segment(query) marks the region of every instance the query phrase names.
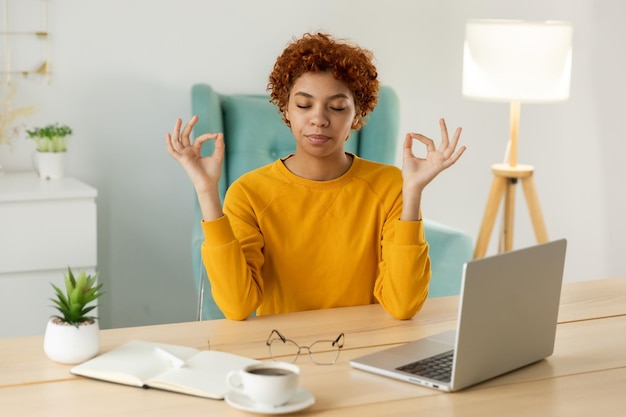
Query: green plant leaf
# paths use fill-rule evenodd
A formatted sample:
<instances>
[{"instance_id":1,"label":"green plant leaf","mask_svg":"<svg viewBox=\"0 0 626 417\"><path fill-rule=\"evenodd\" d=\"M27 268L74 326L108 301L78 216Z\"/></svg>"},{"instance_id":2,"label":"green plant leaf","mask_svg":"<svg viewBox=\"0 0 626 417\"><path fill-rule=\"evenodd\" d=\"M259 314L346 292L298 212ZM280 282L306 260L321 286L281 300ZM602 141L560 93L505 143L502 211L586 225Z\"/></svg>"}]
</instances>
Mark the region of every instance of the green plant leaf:
<instances>
[{"instance_id":1,"label":"green plant leaf","mask_svg":"<svg viewBox=\"0 0 626 417\"><path fill-rule=\"evenodd\" d=\"M82 271L76 276L69 266L67 272L64 276L65 286L66 293L52 283L57 299L50 298L55 304L53 307L58 310L63 317L59 316L52 317L58 317L68 323L76 325L82 322L93 320L96 318L86 315L96 307L95 305L88 305L102 295L101 289L103 284L97 284L98 272L93 277Z\"/></svg>"}]
</instances>

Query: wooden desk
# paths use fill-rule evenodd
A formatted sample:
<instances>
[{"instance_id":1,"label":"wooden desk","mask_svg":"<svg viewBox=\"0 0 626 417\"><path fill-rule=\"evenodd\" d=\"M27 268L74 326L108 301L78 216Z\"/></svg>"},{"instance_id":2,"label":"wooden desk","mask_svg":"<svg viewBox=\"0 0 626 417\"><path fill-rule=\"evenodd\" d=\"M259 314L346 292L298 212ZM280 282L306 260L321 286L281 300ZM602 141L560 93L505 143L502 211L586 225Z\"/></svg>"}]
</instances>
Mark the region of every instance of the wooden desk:
<instances>
[{"instance_id":1,"label":"wooden desk","mask_svg":"<svg viewBox=\"0 0 626 417\"><path fill-rule=\"evenodd\" d=\"M255 318L242 322L222 320L107 330L102 331L102 352L133 339L151 340L205 348L208 337L213 348L265 360L269 356L264 341L274 327L304 345L320 338L332 337L342 331L346 334L346 343L338 363L332 366L313 365L307 356L298 359L302 370L301 385L316 395L316 404L298 415L351 416L421 415L506 416L548 415L553 416L626 415L626 404L621 395L626 379L626 278L568 284L564 286L554 354L546 360L457 393L448 394L371 374L350 368L349 359L360 355L455 327L458 297L431 299L413 320L395 321L377 305L307 312ZM146 390L76 377L67 373L70 367L52 362L43 355L41 336L15 339L0 339L0 409L3 415L43 416L99 414L108 415L162 416L169 415L204 416L209 415L232 416L251 415L231 408L226 403L154 390Z\"/></svg>"}]
</instances>

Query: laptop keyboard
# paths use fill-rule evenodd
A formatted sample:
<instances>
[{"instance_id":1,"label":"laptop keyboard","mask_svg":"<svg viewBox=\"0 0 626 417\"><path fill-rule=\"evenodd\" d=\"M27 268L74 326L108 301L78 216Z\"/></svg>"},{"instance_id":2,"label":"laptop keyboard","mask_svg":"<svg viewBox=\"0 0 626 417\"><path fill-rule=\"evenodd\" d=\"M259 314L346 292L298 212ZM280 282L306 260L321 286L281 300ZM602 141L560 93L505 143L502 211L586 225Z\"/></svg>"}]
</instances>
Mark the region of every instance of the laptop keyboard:
<instances>
[{"instance_id":1,"label":"laptop keyboard","mask_svg":"<svg viewBox=\"0 0 626 417\"><path fill-rule=\"evenodd\" d=\"M451 378L454 350L450 350L450 351L427 358L396 368L397 370L425 377L443 382L450 382Z\"/></svg>"}]
</instances>

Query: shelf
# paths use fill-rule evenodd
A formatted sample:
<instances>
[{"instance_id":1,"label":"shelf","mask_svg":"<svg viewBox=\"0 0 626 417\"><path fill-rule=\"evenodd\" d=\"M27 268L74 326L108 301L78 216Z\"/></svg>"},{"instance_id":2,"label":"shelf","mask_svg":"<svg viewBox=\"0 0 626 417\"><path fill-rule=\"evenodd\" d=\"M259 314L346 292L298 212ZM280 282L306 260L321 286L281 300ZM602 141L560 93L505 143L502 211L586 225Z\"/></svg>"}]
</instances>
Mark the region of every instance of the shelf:
<instances>
[{"instance_id":1,"label":"shelf","mask_svg":"<svg viewBox=\"0 0 626 417\"><path fill-rule=\"evenodd\" d=\"M35 75L47 75L51 74L51 72L49 68L49 62L45 61L47 62L42 63L36 70L32 71L22 70L23 71L18 70L10 71L0 71L0 74L6 74L21 75L25 77L32 74Z\"/></svg>"},{"instance_id":2,"label":"shelf","mask_svg":"<svg viewBox=\"0 0 626 417\"><path fill-rule=\"evenodd\" d=\"M13 35L17 35L22 36L22 35L26 36L30 36L34 35L34 36L42 38L46 38L48 35L48 33L44 31L36 32L29 32L21 31L23 32L17 31L0 31L0 35L8 35L12 36Z\"/></svg>"},{"instance_id":3,"label":"shelf","mask_svg":"<svg viewBox=\"0 0 626 417\"><path fill-rule=\"evenodd\" d=\"M0 73L4 82L10 84L12 75L19 75L23 77L44 75L49 77L50 73L50 53L48 23L48 0L42 0L40 9L37 13L37 8L33 3L13 0L3 0L3 11L4 19L0 19L0 40L4 46L2 50L2 66ZM24 69L35 66L36 70ZM39 22L32 19L42 17ZM37 59L38 55L43 55L42 59ZM24 18L31 21L25 24ZM13 51L19 51L19 54L14 54ZM42 62L42 64L37 64L37 61ZM17 59L20 62L12 62Z\"/></svg>"},{"instance_id":4,"label":"shelf","mask_svg":"<svg viewBox=\"0 0 626 417\"><path fill-rule=\"evenodd\" d=\"M16 201L22 200L27 201L51 199L95 198L98 195L96 189L76 179L69 177L65 177L58 180L42 180L33 172L21 172L19 173L6 173L0 177L0 203Z\"/></svg>"}]
</instances>

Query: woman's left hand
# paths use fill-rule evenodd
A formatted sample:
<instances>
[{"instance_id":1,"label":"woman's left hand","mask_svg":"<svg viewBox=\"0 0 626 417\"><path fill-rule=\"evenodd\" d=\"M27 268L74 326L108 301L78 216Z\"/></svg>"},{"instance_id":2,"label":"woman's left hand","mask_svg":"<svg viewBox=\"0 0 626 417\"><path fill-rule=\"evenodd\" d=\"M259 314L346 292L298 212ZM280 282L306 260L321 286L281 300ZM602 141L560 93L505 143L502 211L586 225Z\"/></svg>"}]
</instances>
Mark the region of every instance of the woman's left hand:
<instances>
[{"instance_id":1,"label":"woman's left hand","mask_svg":"<svg viewBox=\"0 0 626 417\"><path fill-rule=\"evenodd\" d=\"M465 145L456 150L461 133L461 127L457 128L451 141L449 139L447 127L443 117L439 122L441 130L441 144L437 148L433 140L421 134L409 133L406 135L403 147L403 160L402 171L404 186L405 190L409 189L419 193L440 173L454 164L459 159L466 149ZM413 146L414 140L417 140L426 146L427 153L425 158L416 157L413 151Z\"/></svg>"}]
</instances>

